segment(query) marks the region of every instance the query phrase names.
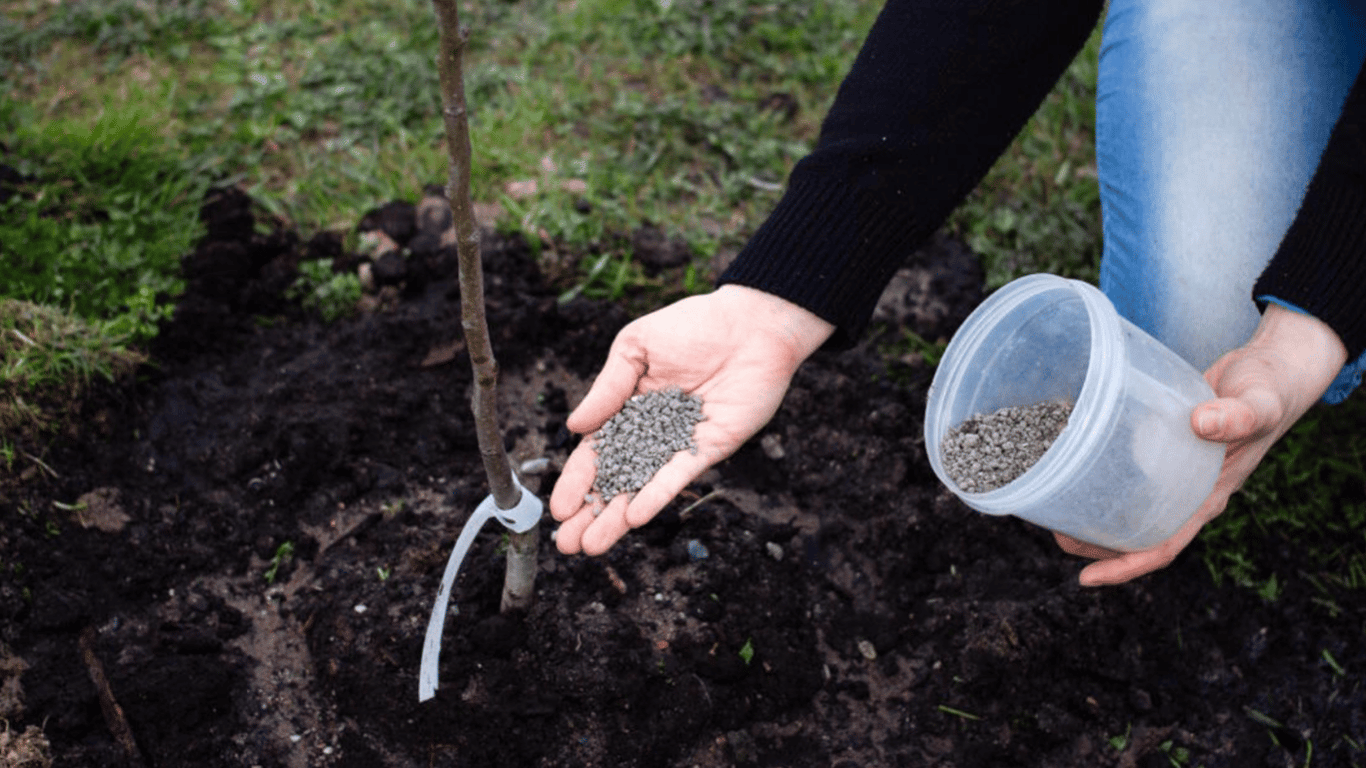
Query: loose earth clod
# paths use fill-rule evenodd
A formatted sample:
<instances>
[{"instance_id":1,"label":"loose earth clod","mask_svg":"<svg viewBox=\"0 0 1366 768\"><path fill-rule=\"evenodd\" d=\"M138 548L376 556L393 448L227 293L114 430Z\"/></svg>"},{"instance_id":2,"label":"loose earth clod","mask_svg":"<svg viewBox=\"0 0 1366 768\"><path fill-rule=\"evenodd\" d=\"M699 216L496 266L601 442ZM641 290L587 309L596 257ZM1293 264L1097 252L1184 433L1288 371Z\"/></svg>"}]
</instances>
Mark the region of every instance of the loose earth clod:
<instances>
[{"instance_id":1,"label":"loose earth clod","mask_svg":"<svg viewBox=\"0 0 1366 768\"><path fill-rule=\"evenodd\" d=\"M695 454L698 449L692 435L695 425L704 419L701 397L685 394L678 386L636 395L626 401L621 411L610 419L594 434L597 472L593 492L587 500L592 501L595 494L601 501L597 512L617 495L638 491L677 451L688 450Z\"/></svg>"},{"instance_id":2,"label":"loose earth clod","mask_svg":"<svg viewBox=\"0 0 1366 768\"><path fill-rule=\"evenodd\" d=\"M975 414L947 432L941 444L945 472L964 492L977 493L990 491L1005 486L1023 474L1039 460L1066 426L1072 409L1071 402L1047 402L1029 406L1007 407L989 414Z\"/></svg>"}]
</instances>

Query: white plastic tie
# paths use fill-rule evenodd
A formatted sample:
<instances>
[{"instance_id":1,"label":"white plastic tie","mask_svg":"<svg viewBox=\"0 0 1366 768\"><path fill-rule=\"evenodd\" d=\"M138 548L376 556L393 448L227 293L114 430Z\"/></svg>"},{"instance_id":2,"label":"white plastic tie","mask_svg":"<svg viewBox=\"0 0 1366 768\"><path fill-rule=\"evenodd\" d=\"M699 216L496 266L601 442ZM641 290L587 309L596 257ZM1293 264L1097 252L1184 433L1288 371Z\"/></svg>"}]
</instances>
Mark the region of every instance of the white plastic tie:
<instances>
[{"instance_id":1,"label":"white plastic tie","mask_svg":"<svg viewBox=\"0 0 1366 768\"><path fill-rule=\"evenodd\" d=\"M464 525L449 558L426 632L419 675L419 702L425 702L433 697L438 686L439 656L450 595L462 561L484 523L491 518L495 518L513 533L524 533L536 525L543 513L543 505L540 499L524 487L514 475L513 481L520 492L519 502L511 509L499 509L491 493L479 504Z\"/></svg>"}]
</instances>

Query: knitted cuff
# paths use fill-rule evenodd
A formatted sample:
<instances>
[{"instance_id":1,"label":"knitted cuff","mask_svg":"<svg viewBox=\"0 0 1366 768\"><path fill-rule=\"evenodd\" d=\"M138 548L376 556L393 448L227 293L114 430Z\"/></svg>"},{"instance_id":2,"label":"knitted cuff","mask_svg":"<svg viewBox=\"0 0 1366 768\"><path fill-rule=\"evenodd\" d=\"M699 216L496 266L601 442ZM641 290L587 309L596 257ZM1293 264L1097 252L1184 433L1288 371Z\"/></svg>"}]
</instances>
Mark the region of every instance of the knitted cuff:
<instances>
[{"instance_id":1,"label":"knitted cuff","mask_svg":"<svg viewBox=\"0 0 1366 768\"><path fill-rule=\"evenodd\" d=\"M814 181L800 182L794 173L794 185L718 281L718 285L732 283L760 289L801 306L838 327L826 347L836 349L851 347L863 332L883 290L897 268L932 232L906 211L887 207L884 195L866 194L836 185Z\"/></svg>"},{"instance_id":2,"label":"knitted cuff","mask_svg":"<svg viewBox=\"0 0 1366 768\"><path fill-rule=\"evenodd\" d=\"M1315 178L1311 184L1300 212L1274 257L1254 286L1253 297L1272 296L1295 305L1326 323L1337 333L1347 349L1349 361L1359 358L1366 349L1366 187L1354 178Z\"/></svg>"}]
</instances>

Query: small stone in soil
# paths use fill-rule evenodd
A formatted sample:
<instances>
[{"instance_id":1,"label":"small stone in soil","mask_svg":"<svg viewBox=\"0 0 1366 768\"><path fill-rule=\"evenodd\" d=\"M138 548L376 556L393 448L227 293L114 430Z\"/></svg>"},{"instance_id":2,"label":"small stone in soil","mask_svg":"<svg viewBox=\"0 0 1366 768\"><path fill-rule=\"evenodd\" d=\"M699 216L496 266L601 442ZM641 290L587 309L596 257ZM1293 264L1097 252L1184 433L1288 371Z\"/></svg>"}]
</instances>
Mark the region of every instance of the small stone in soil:
<instances>
[{"instance_id":1,"label":"small stone in soil","mask_svg":"<svg viewBox=\"0 0 1366 768\"><path fill-rule=\"evenodd\" d=\"M597 472L593 490L602 501L594 510L599 511L618 494L633 493L643 487L676 452L687 450L696 453L693 431L696 424L704 419L701 397L689 395L676 386L667 389L635 395L626 402L621 411L610 419L594 434Z\"/></svg>"},{"instance_id":2,"label":"small stone in soil","mask_svg":"<svg viewBox=\"0 0 1366 768\"><path fill-rule=\"evenodd\" d=\"M990 413L971 416L946 434L941 445L945 471L961 490L971 493L982 493L1005 486L1023 474L1041 458L1066 425L1072 409L1071 402L1047 402L1034 405L1009 407Z\"/></svg>"}]
</instances>

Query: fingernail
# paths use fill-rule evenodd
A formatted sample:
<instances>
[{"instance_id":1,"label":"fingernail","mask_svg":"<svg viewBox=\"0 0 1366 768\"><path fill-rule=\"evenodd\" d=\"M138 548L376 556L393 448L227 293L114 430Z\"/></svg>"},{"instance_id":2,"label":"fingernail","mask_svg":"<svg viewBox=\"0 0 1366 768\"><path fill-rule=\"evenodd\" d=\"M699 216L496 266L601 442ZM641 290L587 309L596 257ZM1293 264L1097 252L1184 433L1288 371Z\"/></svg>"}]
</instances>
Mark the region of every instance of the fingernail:
<instances>
[{"instance_id":1,"label":"fingernail","mask_svg":"<svg viewBox=\"0 0 1366 768\"><path fill-rule=\"evenodd\" d=\"M1199 417L1198 420L1199 431L1206 434L1221 432L1223 424L1223 417L1221 412L1217 410L1212 409L1204 411Z\"/></svg>"}]
</instances>

